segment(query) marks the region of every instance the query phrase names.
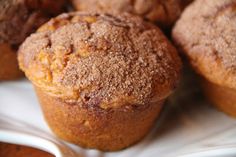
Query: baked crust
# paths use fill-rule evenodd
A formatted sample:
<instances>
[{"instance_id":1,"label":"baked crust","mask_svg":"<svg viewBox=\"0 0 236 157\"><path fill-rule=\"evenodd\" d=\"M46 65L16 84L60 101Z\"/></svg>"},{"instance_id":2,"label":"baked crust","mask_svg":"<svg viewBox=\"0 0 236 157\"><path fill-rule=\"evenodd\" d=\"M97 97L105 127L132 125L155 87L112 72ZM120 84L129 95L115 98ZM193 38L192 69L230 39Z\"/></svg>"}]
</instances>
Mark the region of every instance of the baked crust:
<instances>
[{"instance_id":1,"label":"baked crust","mask_svg":"<svg viewBox=\"0 0 236 157\"><path fill-rule=\"evenodd\" d=\"M95 148L104 151L116 151L127 147L139 141L148 133L159 114L162 108L163 100L154 103L146 104L142 106L138 106L134 104L113 109L107 109L105 110L97 106L88 106L83 104L79 102L73 103L64 102L62 99L49 95L43 91L39 88L35 87L45 118L53 132L61 138L68 141L81 146L88 148Z\"/></svg>"},{"instance_id":2,"label":"baked crust","mask_svg":"<svg viewBox=\"0 0 236 157\"><path fill-rule=\"evenodd\" d=\"M77 13L64 14L53 19L40 28L37 33L30 36L22 45L19 51L19 60L21 68L35 85L41 88L50 94L61 98L68 101L79 101L90 104L98 104L103 108L108 108L117 107L126 103L135 104L144 104L148 102L155 102L164 99L173 91L179 79L181 64L180 60L174 47L169 43L167 39L157 27L149 23L145 22L140 18L126 13L122 15L113 16L108 14L86 13Z\"/></svg>"},{"instance_id":3,"label":"baked crust","mask_svg":"<svg viewBox=\"0 0 236 157\"><path fill-rule=\"evenodd\" d=\"M201 75L209 81L217 85L227 88L231 88L236 89L236 23L236 0L222 0L218 1L214 0L196 0L184 11L180 19L176 24L173 30L173 38L176 43L179 47L188 57L195 70Z\"/></svg>"},{"instance_id":4,"label":"baked crust","mask_svg":"<svg viewBox=\"0 0 236 157\"><path fill-rule=\"evenodd\" d=\"M139 15L153 22L157 22L160 26L164 27L168 27L172 25L177 19L180 15L185 6L191 2L191 0L134 0L82 0L71 0L75 8L80 11L99 11L111 13L116 12L120 13L121 12L128 12L134 14Z\"/></svg>"},{"instance_id":5,"label":"baked crust","mask_svg":"<svg viewBox=\"0 0 236 157\"><path fill-rule=\"evenodd\" d=\"M229 88L220 86L216 84L210 82L204 79L202 79L202 86L206 95L212 103L216 106L222 111L234 117L236 117L236 90L234 89Z\"/></svg>"},{"instance_id":6,"label":"baked crust","mask_svg":"<svg viewBox=\"0 0 236 157\"><path fill-rule=\"evenodd\" d=\"M16 53L12 50L9 44L0 44L0 55L1 53L0 62L0 80L9 80L16 79L23 76L23 73L19 70L18 65Z\"/></svg>"}]
</instances>

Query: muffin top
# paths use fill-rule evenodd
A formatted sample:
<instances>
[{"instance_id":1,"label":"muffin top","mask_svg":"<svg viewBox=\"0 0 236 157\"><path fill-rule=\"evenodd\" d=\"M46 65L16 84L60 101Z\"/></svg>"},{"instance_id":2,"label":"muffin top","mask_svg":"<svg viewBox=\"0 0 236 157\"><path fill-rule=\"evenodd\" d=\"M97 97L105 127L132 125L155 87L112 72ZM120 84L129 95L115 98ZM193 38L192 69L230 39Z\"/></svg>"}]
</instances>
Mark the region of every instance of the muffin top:
<instances>
[{"instance_id":1,"label":"muffin top","mask_svg":"<svg viewBox=\"0 0 236 157\"><path fill-rule=\"evenodd\" d=\"M179 79L181 63L175 49L157 27L149 23L145 22L140 18L126 13L122 14L114 15L98 13L86 13L74 12L76 13L63 14L51 20L40 28L36 33L27 38L20 48L19 53L19 60L21 69L25 72L28 78L32 81L34 85L42 89L49 94L56 96L68 102L82 102L83 104L98 105L103 108L108 108L131 104L144 104L159 101L167 97L176 85Z\"/></svg>"},{"instance_id":2,"label":"muffin top","mask_svg":"<svg viewBox=\"0 0 236 157\"><path fill-rule=\"evenodd\" d=\"M170 26L175 22L181 13L184 8L191 0L134 0L82 0L71 0L77 10L84 11L97 11L110 12L108 13L115 12L128 12L134 14L139 15L153 22L157 22L159 25L163 27Z\"/></svg>"},{"instance_id":3,"label":"muffin top","mask_svg":"<svg viewBox=\"0 0 236 157\"><path fill-rule=\"evenodd\" d=\"M190 58L190 62L197 71L197 72L203 76L208 80L219 85L231 88L236 88L236 0L196 0L183 12L182 16L176 25L172 32L173 38L182 51Z\"/></svg>"},{"instance_id":4,"label":"muffin top","mask_svg":"<svg viewBox=\"0 0 236 157\"><path fill-rule=\"evenodd\" d=\"M39 26L48 20L50 16L52 16L60 12L65 1L64 0L60 0L56 2L53 0L0 0L0 43L9 43L13 45L17 45L19 44L31 33Z\"/></svg>"}]
</instances>

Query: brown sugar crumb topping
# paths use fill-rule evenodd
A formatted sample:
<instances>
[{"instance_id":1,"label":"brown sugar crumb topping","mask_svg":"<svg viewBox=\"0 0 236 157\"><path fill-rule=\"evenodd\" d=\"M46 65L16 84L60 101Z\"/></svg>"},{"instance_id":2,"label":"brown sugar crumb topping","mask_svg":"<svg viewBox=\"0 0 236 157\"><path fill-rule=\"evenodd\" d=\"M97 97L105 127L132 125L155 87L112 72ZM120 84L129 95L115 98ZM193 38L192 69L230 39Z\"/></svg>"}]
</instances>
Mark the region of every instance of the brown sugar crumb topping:
<instances>
[{"instance_id":1,"label":"brown sugar crumb topping","mask_svg":"<svg viewBox=\"0 0 236 157\"><path fill-rule=\"evenodd\" d=\"M71 0L75 7L80 11L99 11L111 13L112 12L119 12L117 13L127 12L144 17L144 18L154 22L156 22L160 25L165 27L168 26L172 25L177 19L186 5L192 1L190 0Z\"/></svg>"},{"instance_id":2,"label":"brown sugar crumb topping","mask_svg":"<svg viewBox=\"0 0 236 157\"><path fill-rule=\"evenodd\" d=\"M17 46L31 33L35 31L38 27L48 20L49 20L49 17L59 13L62 9L63 6L65 2L64 0L59 0L56 2L53 0L0 0L0 43L9 43L10 45Z\"/></svg>"},{"instance_id":3,"label":"brown sugar crumb topping","mask_svg":"<svg viewBox=\"0 0 236 157\"><path fill-rule=\"evenodd\" d=\"M105 108L107 103L114 107L118 104L126 103L144 104L150 101L154 101L162 99L170 93L176 84L178 80L180 68L180 61L175 50L160 31L159 29L152 25L143 21L139 18L126 14L115 16L103 14L70 13L72 14L64 14L52 20L39 29L38 33L31 35L20 48L19 57L21 68L25 71L27 76L32 80L34 84L44 89L49 93L64 98L69 101L80 101L91 104L99 104ZM116 102L123 101L120 103Z\"/></svg>"},{"instance_id":4,"label":"brown sugar crumb topping","mask_svg":"<svg viewBox=\"0 0 236 157\"><path fill-rule=\"evenodd\" d=\"M186 9L181 18L177 23L173 33L176 40L177 44L179 44L189 57L192 58L193 64L200 69L200 73L204 75L211 80L214 80L215 83L225 84L227 82L232 85L236 87L236 45L236 0L196 0L190 7ZM220 67L218 70L212 71L218 67ZM200 63L195 63L197 61Z\"/></svg>"}]
</instances>

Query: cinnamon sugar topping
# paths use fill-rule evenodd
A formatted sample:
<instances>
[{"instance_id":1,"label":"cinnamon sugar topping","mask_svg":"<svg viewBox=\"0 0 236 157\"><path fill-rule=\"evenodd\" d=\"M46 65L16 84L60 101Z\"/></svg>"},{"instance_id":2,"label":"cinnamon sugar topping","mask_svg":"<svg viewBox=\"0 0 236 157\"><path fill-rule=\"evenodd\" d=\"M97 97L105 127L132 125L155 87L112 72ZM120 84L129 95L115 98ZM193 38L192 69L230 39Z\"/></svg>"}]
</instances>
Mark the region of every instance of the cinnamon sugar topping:
<instances>
[{"instance_id":1,"label":"cinnamon sugar topping","mask_svg":"<svg viewBox=\"0 0 236 157\"><path fill-rule=\"evenodd\" d=\"M32 35L27 39L21 47L19 56L21 67L29 78L38 86L45 89L51 94L61 97L71 101L73 100L80 101L91 104L99 104L105 108L107 104L114 107L123 103L141 104L162 99L168 95L177 82L180 70L180 61L175 50L157 27L143 21L139 18L128 14L113 16L114 15L100 14L72 13L62 15L52 20L41 28L39 32Z\"/></svg>"}]
</instances>

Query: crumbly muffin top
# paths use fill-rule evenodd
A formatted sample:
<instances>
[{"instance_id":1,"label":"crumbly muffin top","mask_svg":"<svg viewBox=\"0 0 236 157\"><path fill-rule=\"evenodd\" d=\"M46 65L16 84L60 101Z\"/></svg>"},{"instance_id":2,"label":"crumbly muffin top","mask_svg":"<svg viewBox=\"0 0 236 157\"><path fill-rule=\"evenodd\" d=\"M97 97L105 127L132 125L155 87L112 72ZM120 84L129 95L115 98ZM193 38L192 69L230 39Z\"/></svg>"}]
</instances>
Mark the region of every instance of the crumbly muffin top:
<instances>
[{"instance_id":1,"label":"crumbly muffin top","mask_svg":"<svg viewBox=\"0 0 236 157\"><path fill-rule=\"evenodd\" d=\"M51 15L55 15L57 13L62 10L62 7L64 3L64 0L60 0L55 3L55 1L51 0L0 0L0 43L8 43L13 45L17 45L19 44L31 33L39 26L48 20Z\"/></svg>"},{"instance_id":2,"label":"crumbly muffin top","mask_svg":"<svg viewBox=\"0 0 236 157\"><path fill-rule=\"evenodd\" d=\"M129 14L122 14L116 15L92 13L81 13L78 12L74 13L64 14L53 19L40 28L38 32L28 37L19 50L19 58L20 66L32 82L37 86L43 89L50 94L61 98L67 101L79 101L93 105L99 105L104 108L109 108L129 104L145 104L152 101L158 101L167 97L175 86L179 79L181 63L175 49L157 27L149 23L145 22L140 18Z\"/></svg>"},{"instance_id":3,"label":"crumbly muffin top","mask_svg":"<svg viewBox=\"0 0 236 157\"><path fill-rule=\"evenodd\" d=\"M173 37L178 46L183 50L190 59L191 63L199 73L212 82L217 84L226 86L230 88L236 88L236 0L197 0L185 10L180 19L177 23L173 31Z\"/></svg>"},{"instance_id":4,"label":"crumbly muffin top","mask_svg":"<svg viewBox=\"0 0 236 157\"><path fill-rule=\"evenodd\" d=\"M151 21L156 22L161 26L165 27L168 26L172 25L177 19L180 15L185 6L192 0L134 0L82 0L71 0L77 10L84 11L99 11L108 12L110 13L115 11L118 12L127 12L138 15L142 16Z\"/></svg>"}]
</instances>

